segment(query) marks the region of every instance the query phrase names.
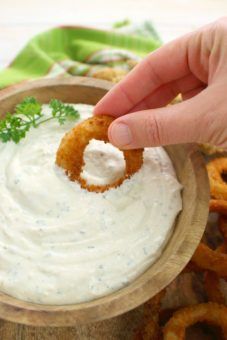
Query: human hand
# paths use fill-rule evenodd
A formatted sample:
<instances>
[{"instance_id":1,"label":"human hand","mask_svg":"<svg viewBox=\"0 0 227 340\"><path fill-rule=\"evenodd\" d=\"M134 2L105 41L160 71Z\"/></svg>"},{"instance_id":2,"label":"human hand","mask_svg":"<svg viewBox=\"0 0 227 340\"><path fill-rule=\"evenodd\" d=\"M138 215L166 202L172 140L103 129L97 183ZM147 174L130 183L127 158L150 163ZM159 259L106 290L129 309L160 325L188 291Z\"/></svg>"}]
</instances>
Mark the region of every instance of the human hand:
<instances>
[{"instance_id":1,"label":"human hand","mask_svg":"<svg viewBox=\"0 0 227 340\"><path fill-rule=\"evenodd\" d=\"M111 89L100 101L94 109L94 114L109 114L117 118L111 125L108 132L110 141L115 145L125 149L172 144L193 142L208 143L227 149L227 18L224 18L169 43L150 54L133 69L122 81ZM182 94L183 102L165 107L172 100L180 93Z\"/></svg>"}]
</instances>

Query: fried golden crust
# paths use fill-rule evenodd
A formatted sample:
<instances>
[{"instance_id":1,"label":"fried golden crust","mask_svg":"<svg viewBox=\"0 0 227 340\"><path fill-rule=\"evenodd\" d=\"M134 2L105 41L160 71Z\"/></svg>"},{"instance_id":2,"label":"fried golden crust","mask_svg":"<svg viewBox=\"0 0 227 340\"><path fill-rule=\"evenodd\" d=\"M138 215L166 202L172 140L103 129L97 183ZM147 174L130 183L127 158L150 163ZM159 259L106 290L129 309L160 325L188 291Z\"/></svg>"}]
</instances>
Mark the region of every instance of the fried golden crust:
<instances>
[{"instance_id":1,"label":"fried golden crust","mask_svg":"<svg viewBox=\"0 0 227 340\"><path fill-rule=\"evenodd\" d=\"M223 180L222 175L223 174L227 173L227 158L223 157L221 157L210 161L207 165L207 169L210 183L210 187L211 197L216 199L219 200L227 200L227 183Z\"/></svg>"},{"instance_id":2,"label":"fried golden crust","mask_svg":"<svg viewBox=\"0 0 227 340\"><path fill-rule=\"evenodd\" d=\"M87 119L76 126L64 136L57 151L56 160L57 165L65 169L67 174L71 180L80 182L81 186L89 191L102 192L110 188L119 186L125 179L131 176L140 169L143 161L143 149L129 150L122 150L126 164L125 176L124 177L109 185L102 186L92 185L88 185L85 180L80 177L81 170L84 164L83 155L85 149L91 139L102 140L100 141L108 142L108 128L115 118L107 115L98 115Z\"/></svg>"},{"instance_id":3,"label":"fried golden crust","mask_svg":"<svg viewBox=\"0 0 227 340\"><path fill-rule=\"evenodd\" d=\"M217 251L213 250L203 243L200 243L192 257L191 261L196 264L199 268L206 270L210 270L216 273L217 273L218 276L223 277L227 277L227 254Z\"/></svg>"},{"instance_id":4,"label":"fried golden crust","mask_svg":"<svg viewBox=\"0 0 227 340\"><path fill-rule=\"evenodd\" d=\"M227 339L227 307L215 303L209 302L211 303L205 303L187 307L179 309L172 317L167 323L164 328L164 340L184 340L185 336L186 328L198 322L205 322L212 325L216 325L221 327L223 334L225 339Z\"/></svg>"}]
</instances>

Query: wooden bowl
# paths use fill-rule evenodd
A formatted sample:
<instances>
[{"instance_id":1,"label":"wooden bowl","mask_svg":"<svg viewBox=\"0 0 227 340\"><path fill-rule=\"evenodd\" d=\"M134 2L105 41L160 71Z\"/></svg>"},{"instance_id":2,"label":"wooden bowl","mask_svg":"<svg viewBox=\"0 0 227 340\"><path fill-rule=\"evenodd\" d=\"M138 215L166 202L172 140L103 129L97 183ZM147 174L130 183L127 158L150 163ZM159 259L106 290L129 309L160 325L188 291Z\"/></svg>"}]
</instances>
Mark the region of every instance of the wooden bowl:
<instances>
[{"instance_id":1,"label":"wooden bowl","mask_svg":"<svg viewBox=\"0 0 227 340\"><path fill-rule=\"evenodd\" d=\"M180 273L192 256L204 232L208 214L209 186L206 171L203 160L195 145L178 145L165 147L174 165L179 180L184 188L182 193L183 209L177 218L172 236L159 259L134 281L126 287L114 293L90 302L68 305L57 306L34 304L22 301L0 292L0 318L24 324L40 326L66 326L106 319L128 311L143 303L156 294L166 286ZM111 88L112 84L108 82L89 78L76 78L45 80L24 83L8 88L0 92L0 111L1 117L8 111L12 111L17 103L21 101L25 96L34 96L43 103L47 102L52 98L57 98L65 102L76 103L96 104L99 99Z\"/></svg>"}]
</instances>

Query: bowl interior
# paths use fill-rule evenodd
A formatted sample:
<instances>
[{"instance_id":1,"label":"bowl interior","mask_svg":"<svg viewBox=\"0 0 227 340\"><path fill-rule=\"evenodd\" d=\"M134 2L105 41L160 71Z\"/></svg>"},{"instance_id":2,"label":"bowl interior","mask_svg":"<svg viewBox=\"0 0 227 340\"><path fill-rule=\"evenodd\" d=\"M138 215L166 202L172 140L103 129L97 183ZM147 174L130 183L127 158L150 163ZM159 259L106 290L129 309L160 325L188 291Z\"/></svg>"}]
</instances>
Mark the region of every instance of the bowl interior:
<instances>
[{"instance_id":1,"label":"bowl interior","mask_svg":"<svg viewBox=\"0 0 227 340\"><path fill-rule=\"evenodd\" d=\"M181 271L191 257L201 238L206 224L208 212L209 188L207 176L203 160L195 145L177 145L165 147L174 165L179 180L184 188L182 192L183 208L176 221L174 231L160 258L139 277L126 287L114 293L99 299L89 302L72 305L53 306L34 304L21 301L0 292L0 317L13 321L26 324L41 326L65 326L105 319L118 315L136 307L152 297L171 282ZM24 83L9 88L0 92L0 114L1 118L7 112L13 110L16 104L26 96L35 96L39 101L46 103L53 98L57 98L65 102L74 103L96 104L101 97L112 87L111 83L95 79L75 77L66 79L46 80Z\"/></svg>"}]
</instances>

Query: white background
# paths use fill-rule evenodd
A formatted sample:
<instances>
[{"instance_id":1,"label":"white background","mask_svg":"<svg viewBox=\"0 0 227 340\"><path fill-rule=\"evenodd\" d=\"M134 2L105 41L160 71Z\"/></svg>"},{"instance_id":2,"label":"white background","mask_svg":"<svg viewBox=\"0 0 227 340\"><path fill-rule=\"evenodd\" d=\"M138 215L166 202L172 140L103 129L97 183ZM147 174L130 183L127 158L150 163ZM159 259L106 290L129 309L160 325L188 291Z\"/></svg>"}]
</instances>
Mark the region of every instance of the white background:
<instances>
[{"instance_id":1,"label":"white background","mask_svg":"<svg viewBox=\"0 0 227 340\"><path fill-rule=\"evenodd\" d=\"M0 0L0 69L8 64L16 54L33 35L56 25L69 24L75 25L80 24L102 27L110 27L113 22L127 18L132 19L135 23L145 19L151 19L154 23L164 41L170 40L178 36L227 14L227 0L110 0L15 0Z\"/></svg>"}]
</instances>

